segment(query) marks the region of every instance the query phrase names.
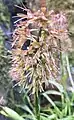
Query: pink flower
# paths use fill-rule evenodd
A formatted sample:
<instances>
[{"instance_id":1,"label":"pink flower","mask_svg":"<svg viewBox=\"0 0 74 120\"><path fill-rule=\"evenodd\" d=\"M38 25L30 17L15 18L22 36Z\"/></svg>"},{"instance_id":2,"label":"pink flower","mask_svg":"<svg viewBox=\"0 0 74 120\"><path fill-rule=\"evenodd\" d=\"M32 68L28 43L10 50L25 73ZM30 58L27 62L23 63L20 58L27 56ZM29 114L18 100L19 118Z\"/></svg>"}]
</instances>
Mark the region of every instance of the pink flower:
<instances>
[{"instance_id":1,"label":"pink flower","mask_svg":"<svg viewBox=\"0 0 74 120\"><path fill-rule=\"evenodd\" d=\"M55 14L53 11L53 14L50 14L50 18L51 22L49 25L50 30L51 28L51 33L55 33L58 34L62 32L65 33L63 32L67 32L67 20L65 16L62 12Z\"/></svg>"}]
</instances>

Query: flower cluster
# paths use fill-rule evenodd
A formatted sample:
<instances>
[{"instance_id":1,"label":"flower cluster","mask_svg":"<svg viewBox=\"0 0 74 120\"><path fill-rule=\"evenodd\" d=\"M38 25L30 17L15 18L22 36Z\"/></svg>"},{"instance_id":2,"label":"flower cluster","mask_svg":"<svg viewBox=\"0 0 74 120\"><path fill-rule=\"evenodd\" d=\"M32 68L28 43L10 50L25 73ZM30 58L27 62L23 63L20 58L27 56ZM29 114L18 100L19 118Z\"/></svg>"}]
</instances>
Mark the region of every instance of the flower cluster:
<instances>
[{"instance_id":1,"label":"flower cluster","mask_svg":"<svg viewBox=\"0 0 74 120\"><path fill-rule=\"evenodd\" d=\"M59 62L60 60L58 56L60 52L65 51L67 51L69 47L69 43L68 45L64 46L65 41L67 42L68 40L69 38L67 28L67 20L65 14L61 12L59 13L55 13L53 10L48 12L46 11L38 10L37 12L33 12L25 8L21 8L22 7L16 6L26 11L27 11L27 15L21 14L16 15L21 18L16 21L15 20L16 28L13 34L13 40L12 47L16 48L12 50L12 67L10 73L13 79L17 80L18 81L19 79L19 84L24 83L24 85L28 85L29 87L29 89L33 89L33 93L35 91L34 89L35 87L33 86L38 85L41 91L42 89L43 91L42 84L44 83L48 83L48 80L51 79L57 79L57 77L59 74ZM25 51L24 49L23 51L22 47L29 39L30 42L30 44ZM30 80L30 84L29 82Z\"/></svg>"}]
</instances>

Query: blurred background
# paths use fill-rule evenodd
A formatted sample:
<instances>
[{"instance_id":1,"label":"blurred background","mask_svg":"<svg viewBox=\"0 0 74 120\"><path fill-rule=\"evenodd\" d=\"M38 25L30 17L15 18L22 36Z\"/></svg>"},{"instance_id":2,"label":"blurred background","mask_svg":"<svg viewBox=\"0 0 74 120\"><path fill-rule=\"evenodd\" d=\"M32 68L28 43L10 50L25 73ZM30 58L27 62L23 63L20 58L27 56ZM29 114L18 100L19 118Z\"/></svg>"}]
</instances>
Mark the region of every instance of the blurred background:
<instances>
[{"instance_id":1,"label":"blurred background","mask_svg":"<svg viewBox=\"0 0 74 120\"><path fill-rule=\"evenodd\" d=\"M8 71L9 71L11 64L11 51L12 35L14 28L15 30L14 22L19 18L15 18L15 19L12 17L17 15L17 13L21 13L23 12L22 10L15 7L15 5L21 5L19 6L25 5L26 7L31 9L32 10L37 10L41 7L40 6L39 0L0 0L0 99L3 95L3 99L1 102L0 100L0 104L5 104L3 105L7 104L8 100L8 99L11 100L10 98L13 98L12 100L14 100L14 96L13 94L12 87L13 86L10 78L9 75ZM68 23L69 36L72 42L72 49L70 53L69 52L70 67L71 65L72 74L74 71L74 0L46 0L46 3L48 10L63 11L67 13ZM7 95L8 97L8 95L12 97L8 98ZM24 13L26 14L25 10Z\"/></svg>"}]
</instances>

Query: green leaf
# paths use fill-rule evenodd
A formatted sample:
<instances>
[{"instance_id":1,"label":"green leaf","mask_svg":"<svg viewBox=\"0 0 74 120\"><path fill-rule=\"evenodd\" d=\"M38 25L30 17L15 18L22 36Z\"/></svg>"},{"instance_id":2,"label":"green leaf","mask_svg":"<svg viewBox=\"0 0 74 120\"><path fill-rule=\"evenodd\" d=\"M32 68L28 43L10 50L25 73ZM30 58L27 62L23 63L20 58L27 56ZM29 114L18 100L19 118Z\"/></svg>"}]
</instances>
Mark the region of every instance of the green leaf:
<instances>
[{"instance_id":1,"label":"green leaf","mask_svg":"<svg viewBox=\"0 0 74 120\"><path fill-rule=\"evenodd\" d=\"M57 113L57 114L61 116L61 112L57 106L56 105L47 94L43 93L43 95L49 102L54 108Z\"/></svg>"},{"instance_id":2,"label":"green leaf","mask_svg":"<svg viewBox=\"0 0 74 120\"><path fill-rule=\"evenodd\" d=\"M7 107L2 107L2 111L1 109L0 113L7 117L12 118L14 120L24 120L24 118L23 118L17 113L13 110Z\"/></svg>"},{"instance_id":3,"label":"green leaf","mask_svg":"<svg viewBox=\"0 0 74 120\"><path fill-rule=\"evenodd\" d=\"M64 91L63 86L57 82L53 80L51 81L50 79L49 82L51 85L57 86L56 87L62 94Z\"/></svg>"},{"instance_id":4,"label":"green leaf","mask_svg":"<svg viewBox=\"0 0 74 120\"><path fill-rule=\"evenodd\" d=\"M61 93L57 91L53 90L49 90L43 93L50 95L49 94L57 95L61 95Z\"/></svg>"}]
</instances>

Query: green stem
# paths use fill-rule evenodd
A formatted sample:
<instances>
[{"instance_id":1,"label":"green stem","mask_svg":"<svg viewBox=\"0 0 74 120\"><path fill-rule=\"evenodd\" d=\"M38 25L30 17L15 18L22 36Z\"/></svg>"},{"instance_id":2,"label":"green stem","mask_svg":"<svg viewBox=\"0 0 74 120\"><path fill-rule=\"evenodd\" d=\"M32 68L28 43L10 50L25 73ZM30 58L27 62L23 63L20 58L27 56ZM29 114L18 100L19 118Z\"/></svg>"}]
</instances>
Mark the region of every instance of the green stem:
<instances>
[{"instance_id":1,"label":"green stem","mask_svg":"<svg viewBox=\"0 0 74 120\"><path fill-rule=\"evenodd\" d=\"M60 55L61 63L61 77L62 75L61 80L62 84L65 90L66 86L67 81L66 83L66 81L68 77L67 71L66 68L67 67L66 63L67 65L66 60L66 53L62 53L61 51Z\"/></svg>"},{"instance_id":2,"label":"green stem","mask_svg":"<svg viewBox=\"0 0 74 120\"><path fill-rule=\"evenodd\" d=\"M35 112L37 120L40 120L40 108L39 99L38 86L38 84L35 91L35 96L34 101L35 99Z\"/></svg>"},{"instance_id":3,"label":"green stem","mask_svg":"<svg viewBox=\"0 0 74 120\"><path fill-rule=\"evenodd\" d=\"M71 74L69 62L68 55L66 55L66 57L67 69L70 81L73 88L74 88L74 82Z\"/></svg>"}]
</instances>

